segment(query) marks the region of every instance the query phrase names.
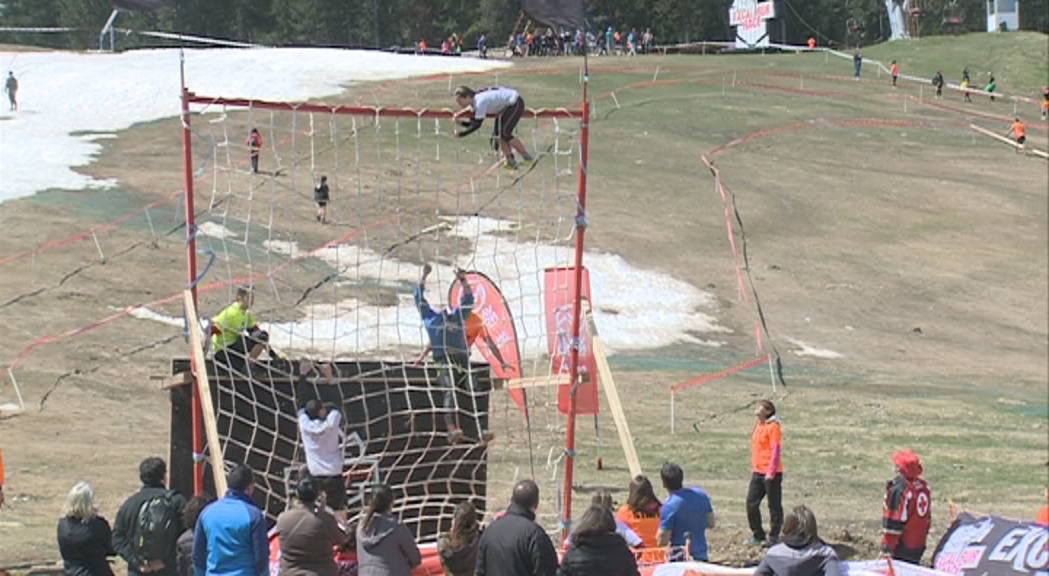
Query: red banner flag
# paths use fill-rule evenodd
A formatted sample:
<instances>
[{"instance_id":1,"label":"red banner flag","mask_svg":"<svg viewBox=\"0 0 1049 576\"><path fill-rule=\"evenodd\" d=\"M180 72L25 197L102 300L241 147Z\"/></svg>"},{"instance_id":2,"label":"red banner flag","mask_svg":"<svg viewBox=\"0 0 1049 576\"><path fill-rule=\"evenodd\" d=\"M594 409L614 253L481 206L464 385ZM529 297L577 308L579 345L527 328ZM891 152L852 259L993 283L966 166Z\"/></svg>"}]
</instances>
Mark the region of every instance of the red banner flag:
<instances>
[{"instance_id":1,"label":"red banner flag","mask_svg":"<svg viewBox=\"0 0 1049 576\"><path fill-rule=\"evenodd\" d=\"M573 308L576 296L574 267L546 268L544 282L544 304L548 342L548 352L551 358L551 374L570 374L570 349L572 338ZM580 381L576 394L576 414L598 414L599 410L597 360L593 357L591 335L581 321L578 370ZM559 388L559 411L564 414L568 413L570 385L564 385ZM583 296L592 303L588 270L582 269L582 284Z\"/></svg>"},{"instance_id":2,"label":"red banner flag","mask_svg":"<svg viewBox=\"0 0 1049 576\"><path fill-rule=\"evenodd\" d=\"M467 345L475 346L490 365L496 379L507 380L521 377L521 363L515 324L504 296L494 282L482 273L470 272L465 277L474 294L475 300L471 315L466 322ZM508 391L527 419L528 416L524 389L515 388ZM449 289L448 302L460 302L461 285L455 281ZM505 365L499 361L492 349L494 344Z\"/></svg>"}]
</instances>

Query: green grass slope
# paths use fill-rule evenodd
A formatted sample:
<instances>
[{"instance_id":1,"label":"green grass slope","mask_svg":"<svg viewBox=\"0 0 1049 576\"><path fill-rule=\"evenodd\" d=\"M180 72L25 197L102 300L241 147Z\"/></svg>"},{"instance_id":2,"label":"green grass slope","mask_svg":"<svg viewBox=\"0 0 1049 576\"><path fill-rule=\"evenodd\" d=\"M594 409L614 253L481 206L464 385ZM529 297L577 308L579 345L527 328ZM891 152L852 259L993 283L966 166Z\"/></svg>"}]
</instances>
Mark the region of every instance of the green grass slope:
<instances>
[{"instance_id":1,"label":"green grass slope","mask_svg":"<svg viewBox=\"0 0 1049 576\"><path fill-rule=\"evenodd\" d=\"M889 42L863 49L864 57L888 63L895 58L899 63L903 74L929 78L940 69L949 83L960 82L963 68L969 67L974 87L983 87L989 72L994 72L1000 93L1030 97L1040 97L1042 87L1049 84L1049 36L1036 32L1018 32L1014 33L982 33L957 36L939 36Z\"/></svg>"}]
</instances>

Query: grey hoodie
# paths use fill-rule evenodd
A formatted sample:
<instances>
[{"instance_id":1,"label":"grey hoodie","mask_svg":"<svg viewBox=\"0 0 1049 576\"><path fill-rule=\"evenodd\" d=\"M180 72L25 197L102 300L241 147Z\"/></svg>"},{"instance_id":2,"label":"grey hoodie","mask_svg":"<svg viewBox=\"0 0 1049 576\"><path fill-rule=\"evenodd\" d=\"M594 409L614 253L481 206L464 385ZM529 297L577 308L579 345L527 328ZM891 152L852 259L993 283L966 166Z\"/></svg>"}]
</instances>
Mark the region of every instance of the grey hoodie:
<instances>
[{"instance_id":1,"label":"grey hoodie","mask_svg":"<svg viewBox=\"0 0 1049 576\"><path fill-rule=\"evenodd\" d=\"M391 514L379 514L374 516L370 527L366 530L362 521L357 530L357 545L359 576L410 576L411 569L421 564L421 554L410 531Z\"/></svg>"},{"instance_id":2,"label":"grey hoodie","mask_svg":"<svg viewBox=\"0 0 1049 576\"><path fill-rule=\"evenodd\" d=\"M806 547L796 548L789 546L785 543L779 543L769 549L765 557L754 572L754 576L840 576L839 561L834 548L818 540Z\"/></svg>"}]
</instances>

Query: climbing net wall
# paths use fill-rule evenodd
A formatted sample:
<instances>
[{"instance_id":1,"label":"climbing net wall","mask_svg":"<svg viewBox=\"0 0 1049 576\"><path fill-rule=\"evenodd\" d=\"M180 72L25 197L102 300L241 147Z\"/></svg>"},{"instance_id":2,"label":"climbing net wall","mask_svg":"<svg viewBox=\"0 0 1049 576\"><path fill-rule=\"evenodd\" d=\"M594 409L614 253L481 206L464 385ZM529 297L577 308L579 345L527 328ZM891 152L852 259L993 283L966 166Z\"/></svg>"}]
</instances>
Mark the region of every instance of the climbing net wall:
<instances>
[{"instance_id":1,"label":"climbing net wall","mask_svg":"<svg viewBox=\"0 0 1049 576\"><path fill-rule=\"evenodd\" d=\"M187 168L213 171L208 186L195 190L196 218L190 233L195 242L197 309L202 321L216 317L244 286L253 290L253 311L271 347L254 362L236 361L211 366L217 421L226 467L245 460L261 473L257 489L271 518L280 512L305 460L297 427L297 412L310 398L335 403L344 412L344 465L352 513L358 513L370 486L379 481L394 487L397 511L423 541L448 528L455 505L466 498L492 513L506 505L514 481L531 476L539 480L547 507L540 511L549 528L556 526L558 484L564 452L564 420L551 379L550 338L543 307L552 290L549 270L574 263L580 115L570 110L528 110L516 132L537 160L512 172L503 167L489 137L491 119L474 136L456 140L452 110L382 109L209 98L189 94L192 153ZM460 392L449 410L430 358L419 360L428 338L412 295L424 263L434 266L424 292L434 309L459 302L454 270L466 269L477 300L475 310L505 362L494 361L488 343L479 339L472 350L474 394ZM444 425L450 409L467 437L453 445ZM484 445L474 424L486 416L496 440ZM315 189L325 177L330 199L323 212L315 201ZM258 148L257 173L252 164L251 147Z\"/></svg>"}]
</instances>

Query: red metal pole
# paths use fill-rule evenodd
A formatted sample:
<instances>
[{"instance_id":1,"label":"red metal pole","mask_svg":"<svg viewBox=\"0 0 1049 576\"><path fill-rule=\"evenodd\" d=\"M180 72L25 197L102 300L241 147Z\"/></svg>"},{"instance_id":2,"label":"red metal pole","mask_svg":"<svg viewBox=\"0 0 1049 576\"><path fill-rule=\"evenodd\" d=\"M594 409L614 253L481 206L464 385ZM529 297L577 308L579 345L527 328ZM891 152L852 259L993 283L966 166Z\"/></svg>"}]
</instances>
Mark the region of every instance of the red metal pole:
<instances>
[{"instance_id":1,"label":"red metal pole","mask_svg":"<svg viewBox=\"0 0 1049 576\"><path fill-rule=\"evenodd\" d=\"M567 538L571 527L572 494L574 471L576 416L576 401L578 378L579 349L581 320L581 302L583 294L582 280L584 243L586 226L586 203L589 133L589 102L587 96L588 75L584 73L583 96L583 109L581 123L580 146L580 159L576 224L576 251L575 255L574 280L576 295L573 307L572 342L570 350L570 379L571 385L567 418L566 451L566 460L563 493L564 499L561 522L562 534L562 541ZM597 374L592 374L591 378L596 378Z\"/></svg>"},{"instance_id":2,"label":"red metal pole","mask_svg":"<svg viewBox=\"0 0 1049 576\"><path fill-rule=\"evenodd\" d=\"M197 271L195 237L195 213L189 104L190 94L185 86L184 63L182 73L182 115L183 135L185 218L187 241L187 267L188 281L195 306L197 302L197 292L196 285ZM204 489L204 469L202 456L204 448L203 421L198 387L193 384L191 405L193 466L193 488L196 495L202 494ZM193 371L206 369L206 367L193 366Z\"/></svg>"}]
</instances>

